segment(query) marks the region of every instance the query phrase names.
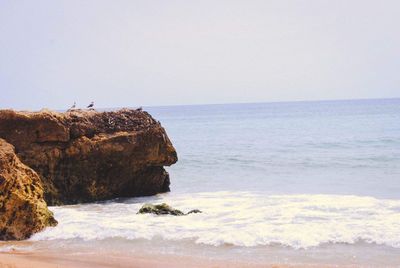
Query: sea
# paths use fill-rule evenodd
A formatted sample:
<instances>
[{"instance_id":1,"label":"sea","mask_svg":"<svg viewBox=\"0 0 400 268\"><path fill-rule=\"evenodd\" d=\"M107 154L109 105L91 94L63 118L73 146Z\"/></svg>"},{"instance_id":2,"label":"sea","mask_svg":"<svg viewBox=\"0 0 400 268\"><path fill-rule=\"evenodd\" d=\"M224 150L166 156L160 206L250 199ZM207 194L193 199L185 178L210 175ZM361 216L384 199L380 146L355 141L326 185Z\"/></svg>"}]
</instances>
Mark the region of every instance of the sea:
<instances>
[{"instance_id":1,"label":"sea","mask_svg":"<svg viewBox=\"0 0 400 268\"><path fill-rule=\"evenodd\" d=\"M83 252L105 252L148 253L198 257L213 260L231 260L259 264L309 264L322 266L326 264L374 267L400 267L400 99L367 99L361 100L312 101L264 103L143 107L155 118L161 122L178 153L178 163L167 168L171 178L171 192L149 197L118 199L88 204L50 207L59 223L57 227L46 229L25 242L0 244L0 251L20 249L25 250L67 249ZM197 208L203 212L179 217L135 214L144 203L165 203L185 212Z\"/></svg>"}]
</instances>

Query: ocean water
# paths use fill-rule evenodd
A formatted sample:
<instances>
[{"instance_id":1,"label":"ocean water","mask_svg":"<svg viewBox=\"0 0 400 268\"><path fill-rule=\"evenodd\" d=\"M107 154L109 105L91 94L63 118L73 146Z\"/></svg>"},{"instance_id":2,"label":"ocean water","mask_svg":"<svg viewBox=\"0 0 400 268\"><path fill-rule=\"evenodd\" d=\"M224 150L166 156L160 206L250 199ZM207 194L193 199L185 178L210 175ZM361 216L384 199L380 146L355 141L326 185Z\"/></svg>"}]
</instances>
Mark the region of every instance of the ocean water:
<instances>
[{"instance_id":1,"label":"ocean water","mask_svg":"<svg viewBox=\"0 0 400 268\"><path fill-rule=\"evenodd\" d=\"M0 251L18 247L22 249L39 250L59 248L86 251L156 252L260 263L327 264L400 267L400 99L360 100L245 104L156 107L145 108L164 126L178 153L179 162L168 169L171 176L171 192L151 197L111 200L105 202L51 208L59 222L58 226L36 234L28 242L2 245ZM159 203L166 202L176 208L186 211L197 208L204 212L181 217L144 215L135 214L145 202Z\"/></svg>"}]
</instances>

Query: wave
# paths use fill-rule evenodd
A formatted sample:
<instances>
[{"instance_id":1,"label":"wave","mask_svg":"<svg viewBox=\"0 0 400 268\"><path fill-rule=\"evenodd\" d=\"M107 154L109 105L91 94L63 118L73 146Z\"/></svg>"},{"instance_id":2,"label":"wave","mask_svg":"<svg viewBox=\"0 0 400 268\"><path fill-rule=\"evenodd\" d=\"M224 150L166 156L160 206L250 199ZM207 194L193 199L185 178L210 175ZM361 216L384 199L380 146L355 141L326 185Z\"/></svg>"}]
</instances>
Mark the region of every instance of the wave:
<instances>
[{"instance_id":1,"label":"wave","mask_svg":"<svg viewBox=\"0 0 400 268\"><path fill-rule=\"evenodd\" d=\"M85 240L102 240L112 238L122 238L127 240L146 239L161 239L174 241L183 240L190 240L196 243L215 246L224 246L229 245L247 247L263 246L276 244L298 249L314 247L328 243L343 243L352 244L362 241L400 248L400 200L380 199L348 195L266 195L250 192L208 192L192 194L171 194L161 195L151 198L137 198L100 203L57 207L50 207L59 223L59 225L32 236L31 241L80 239ZM167 216L141 215L135 214L145 202L166 202L176 208L186 211L197 208L204 212L181 217Z\"/></svg>"}]
</instances>

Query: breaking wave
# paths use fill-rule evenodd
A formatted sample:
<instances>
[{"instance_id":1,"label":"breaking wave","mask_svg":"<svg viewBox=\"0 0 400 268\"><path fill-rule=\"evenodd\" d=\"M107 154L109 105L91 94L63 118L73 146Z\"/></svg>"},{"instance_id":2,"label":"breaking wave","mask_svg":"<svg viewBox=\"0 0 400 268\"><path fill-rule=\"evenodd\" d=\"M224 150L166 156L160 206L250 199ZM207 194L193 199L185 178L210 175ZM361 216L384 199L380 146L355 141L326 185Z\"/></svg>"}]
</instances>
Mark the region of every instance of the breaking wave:
<instances>
[{"instance_id":1,"label":"breaking wave","mask_svg":"<svg viewBox=\"0 0 400 268\"><path fill-rule=\"evenodd\" d=\"M270 245L282 245L297 249L314 247L328 243L342 243L351 244L361 241L400 248L400 200L382 199L349 195L267 195L250 192L205 192L189 194L168 194L147 198L135 198L101 203L55 207L50 207L59 223L57 227L48 228L32 237L32 241L81 239L86 241L110 239L114 238L130 240L140 239L189 240L199 244L218 246L231 245L247 247ZM145 202L159 203L164 202L183 211L187 211L196 208L201 209L203 213L179 217L169 216L140 215L135 214Z\"/></svg>"}]
</instances>

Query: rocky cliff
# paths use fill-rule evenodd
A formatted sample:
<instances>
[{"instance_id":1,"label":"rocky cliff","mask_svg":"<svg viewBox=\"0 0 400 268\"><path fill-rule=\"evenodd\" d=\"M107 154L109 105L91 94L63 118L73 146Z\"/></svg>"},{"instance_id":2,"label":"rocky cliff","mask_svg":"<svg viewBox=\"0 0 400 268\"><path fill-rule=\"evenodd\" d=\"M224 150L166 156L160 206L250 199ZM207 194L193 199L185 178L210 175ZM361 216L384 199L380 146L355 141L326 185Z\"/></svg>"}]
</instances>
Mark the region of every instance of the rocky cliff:
<instances>
[{"instance_id":1,"label":"rocky cliff","mask_svg":"<svg viewBox=\"0 0 400 268\"><path fill-rule=\"evenodd\" d=\"M45 201L50 205L70 204L95 201L121 197L130 197L156 194L162 192L169 191L169 176L163 167L174 164L177 160L177 154L163 127L145 111L123 109L115 112L97 112L93 110L76 110L63 113L49 111L31 112L18 112L10 110L0 110L0 136L15 147L16 154L22 162L37 172L43 185Z\"/></svg>"},{"instance_id":2,"label":"rocky cliff","mask_svg":"<svg viewBox=\"0 0 400 268\"><path fill-rule=\"evenodd\" d=\"M48 226L53 226L57 224L52 214L48 209L46 203L43 198L43 190L39 176L33 170L22 163L15 154L13 146L1 139L0 140L0 240L21 239L28 238L31 234L39 231Z\"/></svg>"}]
</instances>

